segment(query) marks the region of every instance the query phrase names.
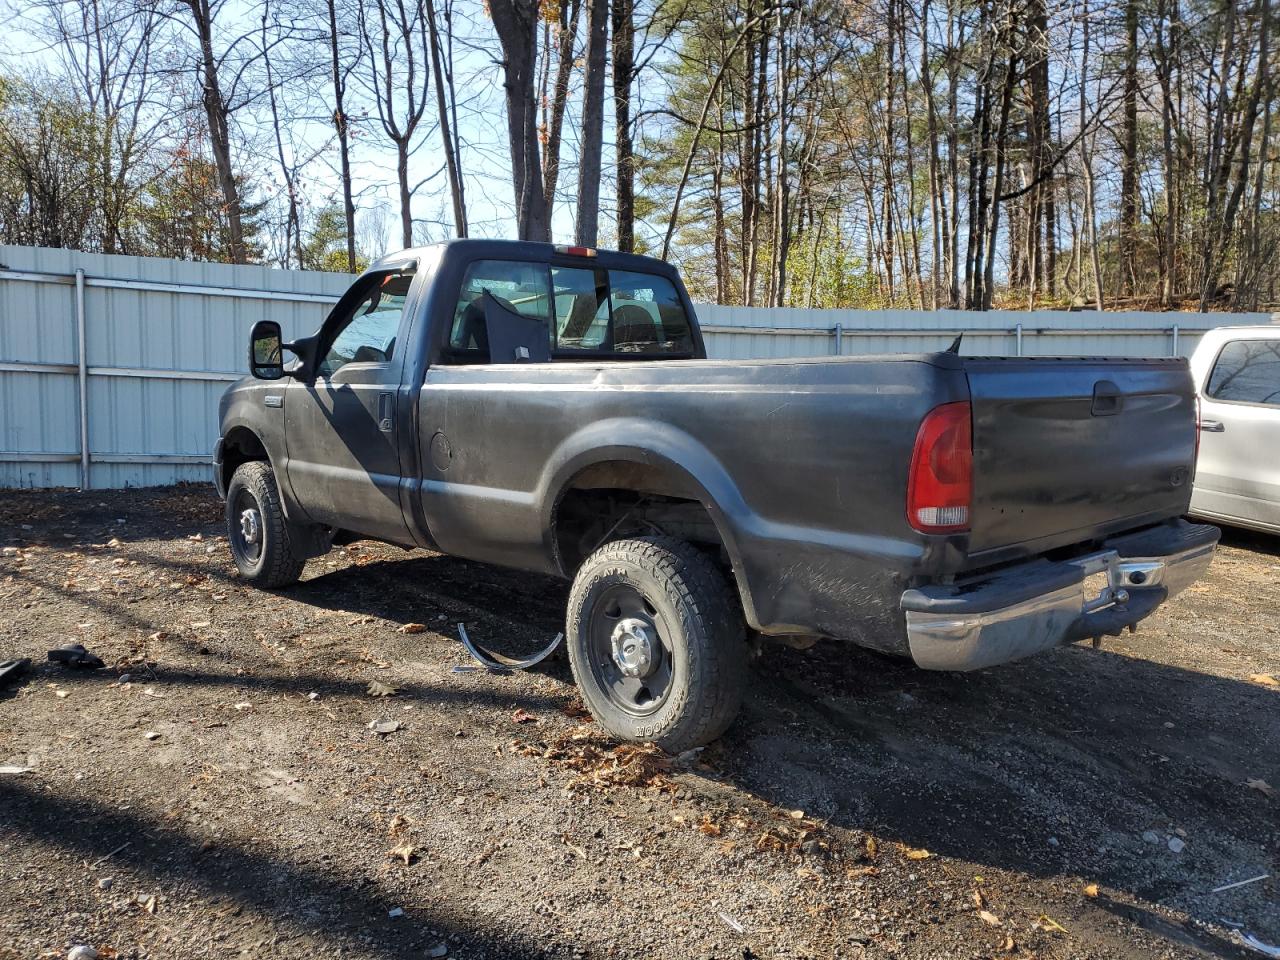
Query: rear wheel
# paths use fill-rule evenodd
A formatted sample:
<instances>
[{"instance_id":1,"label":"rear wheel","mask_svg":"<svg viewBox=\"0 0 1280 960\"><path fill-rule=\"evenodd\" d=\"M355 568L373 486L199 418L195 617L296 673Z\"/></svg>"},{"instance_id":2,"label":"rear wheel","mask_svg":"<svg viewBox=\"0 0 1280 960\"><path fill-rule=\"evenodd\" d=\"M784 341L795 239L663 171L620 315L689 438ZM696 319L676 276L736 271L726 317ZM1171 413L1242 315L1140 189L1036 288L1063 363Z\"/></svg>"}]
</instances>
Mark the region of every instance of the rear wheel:
<instances>
[{"instance_id":1,"label":"rear wheel","mask_svg":"<svg viewBox=\"0 0 1280 960\"><path fill-rule=\"evenodd\" d=\"M236 469L228 486L226 505L226 519L232 555L242 578L256 585L270 588L286 586L297 581L307 560L291 543L290 526L283 514L276 480L269 464L260 460L243 463Z\"/></svg>"},{"instance_id":2,"label":"rear wheel","mask_svg":"<svg viewBox=\"0 0 1280 960\"><path fill-rule=\"evenodd\" d=\"M706 744L724 733L739 711L747 657L740 608L722 573L709 558L687 542L665 537L619 540L601 547L583 563L573 582L567 616L568 651L575 678L590 711L608 732L623 739L654 742L671 753Z\"/></svg>"}]
</instances>

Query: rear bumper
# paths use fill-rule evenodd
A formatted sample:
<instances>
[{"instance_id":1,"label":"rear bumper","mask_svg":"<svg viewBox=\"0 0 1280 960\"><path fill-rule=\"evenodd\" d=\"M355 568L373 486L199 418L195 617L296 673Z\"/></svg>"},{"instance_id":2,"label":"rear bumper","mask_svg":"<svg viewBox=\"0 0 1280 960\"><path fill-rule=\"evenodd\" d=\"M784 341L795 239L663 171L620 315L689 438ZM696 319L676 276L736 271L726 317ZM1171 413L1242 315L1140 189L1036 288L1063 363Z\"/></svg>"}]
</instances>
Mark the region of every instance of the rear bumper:
<instances>
[{"instance_id":1,"label":"rear bumper","mask_svg":"<svg viewBox=\"0 0 1280 960\"><path fill-rule=\"evenodd\" d=\"M1208 570L1219 538L1217 527L1180 521L1106 541L1098 552L1060 563L1041 560L1002 570L994 575L971 583L920 587L901 595L911 656L922 669L972 671L1019 659L1055 646L1092 637L1115 634L1149 616L1160 603L1184 589Z\"/></svg>"}]
</instances>

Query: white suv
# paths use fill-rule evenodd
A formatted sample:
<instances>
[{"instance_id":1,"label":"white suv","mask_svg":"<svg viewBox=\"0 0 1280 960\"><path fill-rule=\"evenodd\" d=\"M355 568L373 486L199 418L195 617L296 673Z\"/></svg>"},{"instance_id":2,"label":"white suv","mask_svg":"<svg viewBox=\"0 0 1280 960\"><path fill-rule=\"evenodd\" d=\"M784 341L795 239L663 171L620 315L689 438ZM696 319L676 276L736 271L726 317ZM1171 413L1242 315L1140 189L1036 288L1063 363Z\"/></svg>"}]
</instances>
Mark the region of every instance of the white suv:
<instances>
[{"instance_id":1,"label":"white suv","mask_svg":"<svg viewBox=\"0 0 1280 960\"><path fill-rule=\"evenodd\" d=\"M1280 534L1280 324L1268 326L1221 327L1205 333L1190 361L1200 401L1200 445L1190 511L1193 516Z\"/></svg>"}]
</instances>

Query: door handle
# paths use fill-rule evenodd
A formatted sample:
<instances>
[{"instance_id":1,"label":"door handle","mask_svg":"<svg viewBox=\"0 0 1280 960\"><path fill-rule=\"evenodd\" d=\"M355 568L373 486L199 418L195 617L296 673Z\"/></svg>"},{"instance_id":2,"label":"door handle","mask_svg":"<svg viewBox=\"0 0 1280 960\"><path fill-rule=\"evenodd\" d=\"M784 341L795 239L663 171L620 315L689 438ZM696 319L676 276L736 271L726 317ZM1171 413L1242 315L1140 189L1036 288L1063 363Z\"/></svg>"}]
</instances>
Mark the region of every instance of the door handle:
<instances>
[{"instance_id":1,"label":"door handle","mask_svg":"<svg viewBox=\"0 0 1280 960\"><path fill-rule=\"evenodd\" d=\"M393 429L392 408L392 402L393 394L389 393L380 393L378 401L378 413L379 429L384 432L389 432Z\"/></svg>"},{"instance_id":2,"label":"door handle","mask_svg":"<svg viewBox=\"0 0 1280 960\"><path fill-rule=\"evenodd\" d=\"M1201 420L1199 425L1202 432L1206 432L1221 433L1225 432L1225 427L1222 422L1214 420Z\"/></svg>"}]
</instances>

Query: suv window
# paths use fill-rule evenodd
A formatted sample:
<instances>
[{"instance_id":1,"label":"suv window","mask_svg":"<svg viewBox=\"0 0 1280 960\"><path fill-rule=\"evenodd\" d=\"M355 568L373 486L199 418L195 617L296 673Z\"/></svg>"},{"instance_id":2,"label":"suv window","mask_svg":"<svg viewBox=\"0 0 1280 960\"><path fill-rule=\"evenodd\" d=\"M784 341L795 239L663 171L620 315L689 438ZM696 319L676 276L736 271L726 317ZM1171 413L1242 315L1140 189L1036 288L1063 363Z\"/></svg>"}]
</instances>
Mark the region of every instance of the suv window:
<instances>
[{"instance_id":1,"label":"suv window","mask_svg":"<svg viewBox=\"0 0 1280 960\"><path fill-rule=\"evenodd\" d=\"M455 350L488 350L488 339L485 324L483 296L487 291L504 306L525 316L548 319L548 277L546 265L513 261L482 260L471 264L463 281L452 324L450 343Z\"/></svg>"},{"instance_id":2,"label":"suv window","mask_svg":"<svg viewBox=\"0 0 1280 960\"><path fill-rule=\"evenodd\" d=\"M1211 399L1259 404L1280 405L1280 340L1239 340L1227 342L1219 353L1206 388L1206 395Z\"/></svg>"},{"instance_id":3,"label":"suv window","mask_svg":"<svg viewBox=\"0 0 1280 960\"><path fill-rule=\"evenodd\" d=\"M347 364L355 362L385 363L393 358L397 333L412 280L412 274L394 274L374 283L369 291L346 317L340 321L326 354L319 366L319 373L324 376L330 376Z\"/></svg>"}]
</instances>

